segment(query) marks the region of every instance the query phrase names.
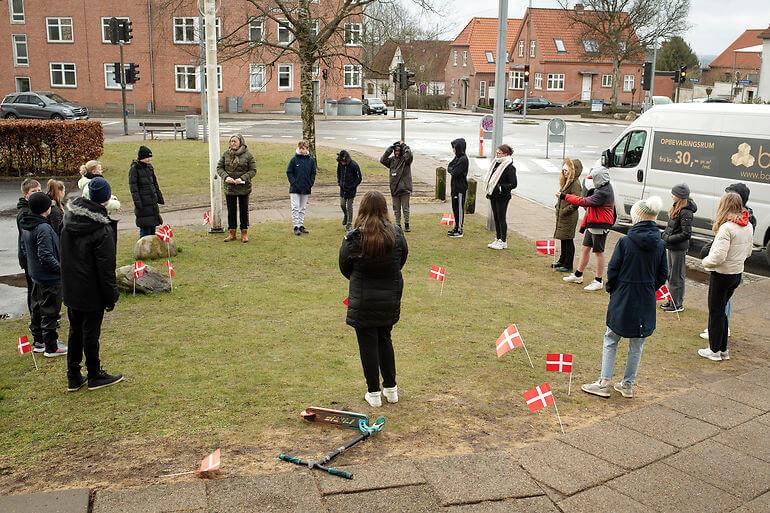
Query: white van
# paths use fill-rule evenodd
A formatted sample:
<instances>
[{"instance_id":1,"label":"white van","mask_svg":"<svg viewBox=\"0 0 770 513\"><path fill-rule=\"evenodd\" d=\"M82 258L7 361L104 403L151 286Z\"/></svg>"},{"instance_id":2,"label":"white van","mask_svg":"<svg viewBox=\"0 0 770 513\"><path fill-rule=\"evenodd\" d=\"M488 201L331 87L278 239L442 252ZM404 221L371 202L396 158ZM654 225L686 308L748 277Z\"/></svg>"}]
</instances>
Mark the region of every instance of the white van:
<instances>
[{"instance_id":1,"label":"white van","mask_svg":"<svg viewBox=\"0 0 770 513\"><path fill-rule=\"evenodd\" d=\"M690 187L691 196L698 208L693 221L693 237L707 240L713 239L711 227L720 198L728 185L739 182L746 184L751 191L748 206L752 208L757 219L754 241L755 252L767 247L770 236L770 105L708 104L690 103L657 106L639 117L621 134L595 165L608 168L615 193L619 224L630 223L630 207L640 199L655 195L663 197L665 207L659 218L659 224L666 225L672 186L684 182Z\"/></svg>"}]
</instances>

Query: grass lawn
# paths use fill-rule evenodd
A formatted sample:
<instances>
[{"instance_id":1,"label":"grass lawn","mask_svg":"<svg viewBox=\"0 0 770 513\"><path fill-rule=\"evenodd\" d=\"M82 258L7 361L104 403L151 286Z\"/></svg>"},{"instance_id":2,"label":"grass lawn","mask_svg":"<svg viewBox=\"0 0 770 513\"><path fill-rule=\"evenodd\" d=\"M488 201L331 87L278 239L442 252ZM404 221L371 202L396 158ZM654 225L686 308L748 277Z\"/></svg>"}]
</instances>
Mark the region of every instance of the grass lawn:
<instances>
[{"instance_id":1,"label":"grass lawn","mask_svg":"<svg viewBox=\"0 0 770 513\"><path fill-rule=\"evenodd\" d=\"M529 413L521 393L545 381L552 383L566 430L649 403L699 381L746 369L746 365L718 366L694 355L702 340L694 336L705 324L705 313L689 308L678 322L675 316L660 313L658 329L647 342L634 401L615 396L607 401L580 393L579 385L598 376L607 295L568 285L547 268L551 258L535 254L531 243L512 236L508 252L485 249L489 236L478 219L468 219L465 239L448 239L436 216L418 216L413 222L401 320L393 330L401 402L373 412L363 400L365 389L354 331L344 323L347 282L336 267L341 231L336 220L312 223L310 236L294 237L277 223L256 226L251 244L226 244L202 230L175 229L175 239L183 250L175 260L174 292L156 297L123 296L114 312L107 314L101 339L103 365L108 371L125 373L125 383L98 391L66 393L65 361L39 359L40 371L34 371L30 355L20 356L13 351L16 338L26 332L25 320L0 322L0 338L6 346L0 358L0 493L80 486L108 487L155 483L159 474L193 469L210 450L221 446L224 476L294 469L275 458L282 451L315 458L349 437L350 431L304 423L297 414L304 406L315 405L386 414L388 421L385 432L342 457L337 464L368 463L384 457L419 457L514 447L533 440L556 436L559 424L552 409ZM531 369L521 348L497 359L494 341L509 323L517 323L536 367ZM546 352L571 352L576 360L571 397L567 396L568 375L544 372ZM767 349L743 340L737 328L731 340L732 347L766 361ZM119 265L131 263L131 235L123 233L119 245ZM448 266L445 287L427 277L431 263ZM621 375L627 346L623 342L615 375ZM67 330L66 314L62 322L63 337Z\"/></svg>"},{"instance_id":2,"label":"grass lawn","mask_svg":"<svg viewBox=\"0 0 770 513\"><path fill-rule=\"evenodd\" d=\"M130 213L132 204L128 186L128 172L131 162L135 158L140 144L146 144L153 151L153 163L159 184L165 196L167 209L208 203L209 195L208 145L198 141L155 140L125 143L106 143L102 160L105 177L110 181L114 194L124 203L123 210ZM295 153L295 144L269 144L247 139L247 144L257 162L257 175L253 182L256 188L280 187L282 192L288 189L286 170L289 161ZM336 152L319 146L317 184L336 184ZM366 181L387 180L387 170L378 162L355 152L350 153L359 164ZM223 153L227 147L227 141L222 139L221 146Z\"/></svg>"}]
</instances>

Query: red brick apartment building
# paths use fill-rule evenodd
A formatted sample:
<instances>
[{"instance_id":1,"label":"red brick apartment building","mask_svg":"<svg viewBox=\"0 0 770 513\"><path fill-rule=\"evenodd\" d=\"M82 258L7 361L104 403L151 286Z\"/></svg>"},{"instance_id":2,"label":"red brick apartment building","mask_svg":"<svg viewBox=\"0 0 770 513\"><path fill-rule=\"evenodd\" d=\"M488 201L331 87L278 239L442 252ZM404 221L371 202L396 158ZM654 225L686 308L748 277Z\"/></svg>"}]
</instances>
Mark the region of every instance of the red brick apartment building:
<instances>
[{"instance_id":1,"label":"red brick apartment building","mask_svg":"<svg viewBox=\"0 0 770 513\"><path fill-rule=\"evenodd\" d=\"M0 56L0 96L19 90L49 90L96 110L120 110L121 97L120 86L113 81L114 62L119 61L119 47L109 43L107 27L110 17L128 18L133 26L133 40L125 46L125 62L139 64L140 80L126 92L130 112L196 112L200 111L198 24L197 0L176 0L173 9L168 8L169 0L4 0L0 5ZM281 54L257 43L264 40L291 45L291 35L283 24L266 18L257 18L245 0L221 0L218 4L217 30L219 38L232 35L253 49L249 55L222 60L220 54L219 79L220 109L227 109L227 97L236 97L243 111L279 110L286 98L300 96L300 71L298 61L291 52ZM319 108L324 98L362 97L362 70L357 60L361 55L360 38L362 31L360 20L350 19L339 26L340 53L346 56L317 66L314 75L314 95ZM323 20L336 13L341 0L311 0L311 14L323 27ZM322 70L327 70L327 80L322 79Z\"/></svg>"},{"instance_id":2,"label":"red brick apartment building","mask_svg":"<svg viewBox=\"0 0 770 513\"><path fill-rule=\"evenodd\" d=\"M701 78L701 84L712 85L716 82L733 82L737 76L741 79L750 79L757 85L761 59L761 46L763 42L759 35L766 29L747 29L708 65Z\"/></svg>"}]
</instances>

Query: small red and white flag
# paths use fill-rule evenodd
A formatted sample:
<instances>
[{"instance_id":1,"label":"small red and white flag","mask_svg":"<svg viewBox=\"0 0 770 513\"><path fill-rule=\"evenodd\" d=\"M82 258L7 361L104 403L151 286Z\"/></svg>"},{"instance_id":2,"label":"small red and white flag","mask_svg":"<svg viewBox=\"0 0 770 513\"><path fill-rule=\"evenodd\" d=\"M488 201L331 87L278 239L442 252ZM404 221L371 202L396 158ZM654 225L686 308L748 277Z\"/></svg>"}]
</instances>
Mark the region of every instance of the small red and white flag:
<instances>
[{"instance_id":1,"label":"small red and white flag","mask_svg":"<svg viewBox=\"0 0 770 513\"><path fill-rule=\"evenodd\" d=\"M662 285L656 292L656 301L672 301L672 296L666 284Z\"/></svg>"},{"instance_id":2,"label":"small red and white flag","mask_svg":"<svg viewBox=\"0 0 770 513\"><path fill-rule=\"evenodd\" d=\"M556 354L547 354L546 359L546 371L566 373L571 373L573 364L573 354L568 354L558 353Z\"/></svg>"},{"instance_id":3,"label":"small red and white flag","mask_svg":"<svg viewBox=\"0 0 770 513\"><path fill-rule=\"evenodd\" d=\"M204 212L203 217L203 225L207 225L210 224L211 221L210 216L210 210L209 212L208 210Z\"/></svg>"},{"instance_id":4,"label":"small red and white flag","mask_svg":"<svg viewBox=\"0 0 770 513\"><path fill-rule=\"evenodd\" d=\"M156 229L156 234L161 240L165 242L169 242L173 236L173 232L170 225L166 224Z\"/></svg>"},{"instance_id":5,"label":"small red and white flag","mask_svg":"<svg viewBox=\"0 0 770 513\"><path fill-rule=\"evenodd\" d=\"M438 281L442 282L445 280L446 268L435 265L432 265L429 273L429 277Z\"/></svg>"},{"instance_id":6,"label":"small red and white flag","mask_svg":"<svg viewBox=\"0 0 770 513\"><path fill-rule=\"evenodd\" d=\"M349 306L349 298L346 296L343 301L343 305L347 306L345 307Z\"/></svg>"},{"instance_id":7,"label":"small red and white flag","mask_svg":"<svg viewBox=\"0 0 770 513\"><path fill-rule=\"evenodd\" d=\"M140 260L134 262L133 267L133 271L134 279L136 279L141 278L144 274L146 269L146 265Z\"/></svg>"},{"instance_id":8,"label":"small red and white flag","mask_svg":"<svg viewBox=\"0 0 770 513\"><path fill-rule=\"evenodd\" d=\"M24 354L28 353L32 351L32 347L26 335L18 337L17 344L17 349L20 354Z\"/></svg>"},{"instance_id":9,"label":"small red and white flag","mask_svg":"<svg viewBox=\"0 0 770 513\"><path fill-rule=\"evenodd\" d=\"M454 225L455 223L455 219L453 213L449 213L451 214L444 214L442 217L440 224L443 225Z\"/></svg>"},{"instance_id":10,"label":"small red and white flag","mask_svg":"<svg viewBox=\"0 0 770 513\"><path fill-rule=\"evenodd\" d=\"M174 268L170 260L167 260L166 262L166 266L168 269L169 274L170 278L173 278L175 274L174 272Z\"/></svg>"},{"instance_id":11,"label":"small red and white flag","mask_svg":"<svg viewBox=\"0 0 770 513\"><path fill-rule=\"evenodd\" d=\"M512 349L522 346L523 340L516 325L513 324L504 330L497 340L496 347L497 356L500 357Z\"/></svg>"},{"instance_id":12,"label":"small red and white flag","mask_svg":"<svg viewBox=\"0 0 770 513\"><path fill-rule=\"evenodd\" d=\"M527 391L523 394L526 404L531 411L535 412L549 405L554 405L555 401L554 397L550 388L549 383L546 382Z\"/></svg>"},{"instance_id":13,"label":"small red and white flag","mask_svg":"<svg viewBox=\"0 0 770 513\"><path fill-rule=\"evenodd\" d=\"M536 240L535 244L535 248L538 253L546 255L555 255L556 244L555 240Z\"/></svg>"},{"instance_id":14,"label":"small red and white flag","mask_svg":"<svg viewBox=\"0 0 770 513\"><path fill-rule=\"evenodd\" d=\"M220 470L221 462L221 454L220 449L218 449L212 453L202 460L199 468L197 472L200 473L216 471Z\"/></svg>"}]
</instances>

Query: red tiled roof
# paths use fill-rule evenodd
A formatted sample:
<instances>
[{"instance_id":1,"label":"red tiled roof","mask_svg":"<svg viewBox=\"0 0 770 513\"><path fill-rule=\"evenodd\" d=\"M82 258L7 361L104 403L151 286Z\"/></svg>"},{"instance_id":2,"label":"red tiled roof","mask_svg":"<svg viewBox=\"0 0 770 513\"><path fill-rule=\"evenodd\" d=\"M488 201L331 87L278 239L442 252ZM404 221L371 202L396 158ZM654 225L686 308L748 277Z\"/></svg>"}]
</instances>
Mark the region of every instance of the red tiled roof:
<instances>
[{"instance_id":1,"label":"red tiled roof","mask_svg":"<svg viewBox=\"0 0 770 513\"><path fill-rule=\"evenodd\" d=\"M438 41L412 41L408 43L404 42L388 41L383 45L375 56L372 66L373 72L368 75L372 78L388 78L391 64L396 50L400 48L401 56L407 67L418 73L421 80L436 82L444 82L445 70L450 51L451 41ZM424 66L424 70L420 71L420 66Z\"/></svg>"},{"instance_id":2,"label":"red tiled roof","mask_svg":"<svg viewBox=\"0 0 770 513\"><path fill-rule=\"evenodd\" d=\"M733 68L734 64L737 69L759 69L760 63L760 53L734 53L734 50L761 45L762 41L759 37L764 31L764 29L748 29L742 34L715 59L709 64L709 68Z\"/></svg>"},{"instance_id":3,"label":"red tiled roof","mask_svg":"<svg viewBox=\"0 0 770 513\"><path fill-rule=\"evenodd\" d=\"M455 46L468 46L469 58L476 73L495 73L495 63L488 63L485 52L496 54L498 18L488 18L474 17L466 26L450 45ZM508 19L506 48L510 48L511 44L519 30L522 20L518 19Z\"/></svg>"}]
</instances>

